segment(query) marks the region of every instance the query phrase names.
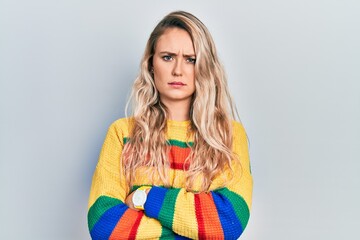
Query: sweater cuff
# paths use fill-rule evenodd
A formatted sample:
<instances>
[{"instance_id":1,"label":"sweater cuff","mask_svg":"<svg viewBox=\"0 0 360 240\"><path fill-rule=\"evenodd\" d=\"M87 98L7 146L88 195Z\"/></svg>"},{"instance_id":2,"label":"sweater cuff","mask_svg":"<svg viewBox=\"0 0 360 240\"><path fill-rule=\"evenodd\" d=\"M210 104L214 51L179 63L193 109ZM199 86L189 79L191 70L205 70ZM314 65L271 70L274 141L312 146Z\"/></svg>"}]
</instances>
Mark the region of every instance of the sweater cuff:
<instances>
[{"instance_id":1,"label":"sweater cuff","mask_svg":"<svg viewBox=\"0 0 360 240\"><path fill-rule=\"evenodd\" d=\"M165 198L166 192L167 194L167 189L165 188L154 186L153 186L148 193L146 203L145 201L144 207L144 211L147 216L152 218L156 218L157 219L158 217Z\"/></svg>"}]
</instances>

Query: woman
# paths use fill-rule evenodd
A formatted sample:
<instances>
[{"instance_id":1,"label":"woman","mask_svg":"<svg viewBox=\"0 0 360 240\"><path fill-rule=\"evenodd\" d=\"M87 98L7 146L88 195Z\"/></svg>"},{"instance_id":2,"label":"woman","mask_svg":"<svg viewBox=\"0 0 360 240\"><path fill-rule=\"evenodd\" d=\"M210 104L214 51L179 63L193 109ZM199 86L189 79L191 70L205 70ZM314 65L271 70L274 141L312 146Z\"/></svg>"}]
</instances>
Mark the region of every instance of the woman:
<instances>
[{"instance_id":1,"label":"woman","mask_svg":"<svg viewBox=\"0 0 360 240\"><path fill-rule=\"evenodd\" d=\"M187 12L179 11L168 14L155 28L149 38L141 64L140 74L134 82L132 97L134 101L133 117L116 120L109 128L93 178L89 201L88 224L92 239L171 239L175 238L206 239L237 239L242 233L248 221L251 203L252 185L246 135L242 125L234 120L234 110L223 69L219 62L214 44L210 34L201 21Z\"/></svg>"}]
</instances>

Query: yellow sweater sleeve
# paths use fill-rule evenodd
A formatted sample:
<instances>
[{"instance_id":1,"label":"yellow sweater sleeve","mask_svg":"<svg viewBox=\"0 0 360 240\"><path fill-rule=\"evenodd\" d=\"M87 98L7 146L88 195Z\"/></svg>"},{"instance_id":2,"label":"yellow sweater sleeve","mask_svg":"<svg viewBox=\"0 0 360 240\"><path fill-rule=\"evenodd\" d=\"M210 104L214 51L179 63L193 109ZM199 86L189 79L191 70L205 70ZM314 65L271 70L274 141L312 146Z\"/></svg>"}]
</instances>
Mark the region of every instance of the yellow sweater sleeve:
<instances>
[{"instance_id":1,"label":"yellow sweater sleeve","mask_svg":"<svg viewBox=\"0 0 360 240\"><path fill-rule=\"evenodd\" d=\"M127 131L128 125L124 118L115 122L110 126L103 145L95 171L93 176L89 199L88 212L88 226L92 239L156 239L162 237L173 237L174 233L166 228L162 227L158 220L148 217L141 211L136 211L129 208L124 203L127 195L125 178L122 172L121 156L124 140L124 131Z\"/></svg>"},{"instance_id":2,"label":"yellow sweater sleeve","mask_svg":"<svg viewBox=\"0 0 360 240\"><path fill-rule=\"evenodd\" d=\"M193 239L237 239L243 232L247 224L250 214L253 182L250 169L250 165L247 140L245 131L243 127L240 123L234 122L233 127L234 137L233 150L238 156L240 161L233 160L233 177L228 183L226 187L220 188L215 187L222 179L215 179L211 187L215 189L209 193L195 193L186 191L184 188L167 188L155 186L150 190L145 206L145 214L150 217L159 220L162 225L172 230L177 234ZM225 174L231 174L231 170L227 169Z\"/></svg>"}]
</instances>

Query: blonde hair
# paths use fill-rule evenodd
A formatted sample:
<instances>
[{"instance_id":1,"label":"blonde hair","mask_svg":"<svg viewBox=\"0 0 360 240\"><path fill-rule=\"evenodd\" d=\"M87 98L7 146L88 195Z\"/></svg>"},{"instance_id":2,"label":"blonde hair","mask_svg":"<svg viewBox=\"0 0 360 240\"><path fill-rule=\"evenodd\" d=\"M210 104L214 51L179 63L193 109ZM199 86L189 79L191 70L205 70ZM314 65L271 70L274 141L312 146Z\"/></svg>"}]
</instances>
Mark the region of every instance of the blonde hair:
<instances>
[{"instance_id":1,"label":"blonde hair","mask_svg":"<svg viewBox=\"0 0 360 240\"><path fill-rule=\"evenodd\" d=\"M168 175L169 166L168 157L169 147L165 137L168 115L166 107L161 103L158 92L155 86L151 69L157 41L167 28L179 28L188 32L192 39L196 55L195 72L195 92L193 96L190 112L190 126L189 131L193 137L194 143L191 147L191 152L188 158L189 167L186 171L186 186L187 190L193 190L195 179L201 176L202 182L201 191L209 190L212 180L221 174L226 167L231 168L231 160L237 157L232 152L233 137L232 132L232 121L234 117L235 107L230 95L224 70L218 58L213 40L206 26L192 14L182 11L177 11L169 14L162 19L154 29L148 40L141 64L140 72L134 83L131 96L126 108L133 99L133 123L129 138L129 142L125 145L123 157L124 170L127 181L132 188L135 178L135 170L141 167L147 167L149 176L162 182L164 186L170 186Z\"/></svg>"}]
</instances>

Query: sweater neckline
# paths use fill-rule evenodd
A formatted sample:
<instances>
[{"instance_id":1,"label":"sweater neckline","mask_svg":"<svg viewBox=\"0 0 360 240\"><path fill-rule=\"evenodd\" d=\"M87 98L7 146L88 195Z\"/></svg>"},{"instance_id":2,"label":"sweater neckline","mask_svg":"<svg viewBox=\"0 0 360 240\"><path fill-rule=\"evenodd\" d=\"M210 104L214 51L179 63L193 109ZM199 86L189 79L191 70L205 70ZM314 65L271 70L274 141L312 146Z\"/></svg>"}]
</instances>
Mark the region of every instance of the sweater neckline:
<instances>
[{"instance_id":1,"label":"sweater neckline","mask_svg":"<svg viewBox=\"0 0 360 240\"><path fill-rule=\"evenodd\" d=\"M188 120L180 121L168 119L167 121L167 125L170 126L176 126L185 127L190 125L191 121L192 120Z\"/></svg>"}]
</instances>

